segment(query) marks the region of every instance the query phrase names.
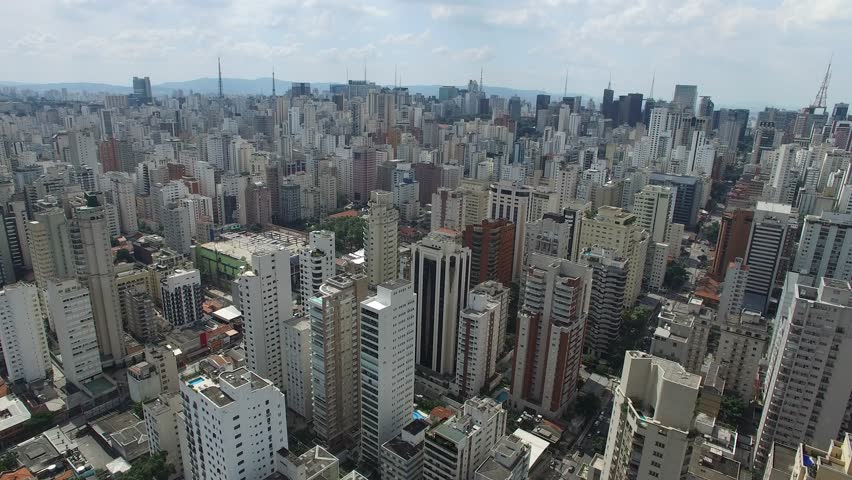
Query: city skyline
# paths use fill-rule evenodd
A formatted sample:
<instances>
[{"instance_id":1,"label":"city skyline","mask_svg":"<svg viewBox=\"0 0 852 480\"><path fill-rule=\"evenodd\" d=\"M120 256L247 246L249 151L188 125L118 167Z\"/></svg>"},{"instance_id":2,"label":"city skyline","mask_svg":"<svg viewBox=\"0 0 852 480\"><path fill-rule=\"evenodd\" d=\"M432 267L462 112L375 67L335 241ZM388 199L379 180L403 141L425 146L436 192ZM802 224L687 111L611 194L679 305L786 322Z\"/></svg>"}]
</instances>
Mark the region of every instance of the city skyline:
<instances>
[{"instance_id":1,"label":"city skyline","mask_svg":"<svg viewBox=\"0 0 852 480\"><path fill-rule=\"evenodd\" d=\"M696 84L720 105L759 104L794 107L811 103L832 53L823 47L840 33L851 29L841 21L848 15L837 0L810 5L800 0L758 1L746 6L720 0L691 0L687 2L588 2L584 0L527 0L518 5L470 0L451 4L427 0L406 3L388 0L356 5L333 0L232 2L228 0L209 2L151 0L118 6L99 0L45 0L4 6L12 18L38 18L38 22L13 22L6 31L0 61L12 66L1 80L27 83L90 82L126 85L131 75L145 74L156 84L215 76L216 56L223 56L223 75L227 78L269 77L274 67L278 78L316 82L363 78L366 66L368 79L379 84L463 84L484 72L485 85L561 93L567 80L567 91L596 97L611 77L615 91L649 94L654 79L654 97L668 99L676 83ZM828 96L829 105L849 97L849 66L835 61ZM759 37L773 38L773 42L752 42ZM789 68L789 58L797 59L797 68Z\"/></svg>"}]
</instances>

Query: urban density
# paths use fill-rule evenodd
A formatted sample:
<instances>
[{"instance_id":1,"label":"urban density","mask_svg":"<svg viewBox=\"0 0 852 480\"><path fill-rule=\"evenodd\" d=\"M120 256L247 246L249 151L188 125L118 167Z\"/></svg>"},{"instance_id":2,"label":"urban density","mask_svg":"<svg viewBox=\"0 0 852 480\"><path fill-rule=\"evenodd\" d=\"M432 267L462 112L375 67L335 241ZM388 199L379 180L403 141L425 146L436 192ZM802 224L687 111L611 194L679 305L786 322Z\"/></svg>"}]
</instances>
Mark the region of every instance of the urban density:
<instances>
[{"instance_id":1,"label":"urban density","mask_svg":"<svg viewBox=\"0 0 852 480\"><path fill-rule=\"evenodd\" d=\"M129 79L123 86L0 84L0 479L229 480L821 480L852 479L852 262L852 115L831 87L832 63L813 75L813 101L794 109L717 107L713 90L692 84L654 85L646 92L617 91L605 78L592 94L549 93L485 86L483 68L464 85L406 86L398 76L391 86L364 76L326 84L268 79L263 91L246 93L221 75L229 57L210 60L211 88L171 88L144 71L122 71Z\"/></svg>"}]
</instances>

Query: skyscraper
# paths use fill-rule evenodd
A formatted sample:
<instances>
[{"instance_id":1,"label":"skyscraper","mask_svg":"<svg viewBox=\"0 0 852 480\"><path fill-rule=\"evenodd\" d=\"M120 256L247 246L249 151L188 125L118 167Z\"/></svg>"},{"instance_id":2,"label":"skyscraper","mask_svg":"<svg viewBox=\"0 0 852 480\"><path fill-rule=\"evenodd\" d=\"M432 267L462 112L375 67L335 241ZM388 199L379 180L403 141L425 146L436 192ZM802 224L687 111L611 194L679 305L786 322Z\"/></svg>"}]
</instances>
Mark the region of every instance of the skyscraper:
<instances>
[{"instance_id":1,"label":"skyscraper","mask_svg":"<svg viewBox=\"0 0 852 480\"><path fill-rule=\"evenodd\" d=\"M74 208L70 229L71 243L76 265L78 279L88 287L100 351L103 362L109 364L122 362L124 358L124 341L117 289L114 280L115 275L111 245L105 210L98 197L86 195L87 206Z\"/></svg>"},{"instance_id":2,"label":"skyscraper","mask_svg":"<svg viewBox=\"0 0 852 480\"><path fill-rule=\"evenodd\" d=\"M769 363L764 386L764 406L758 430L754 464L759 467L764 466L773 442L791 446L804 442L810 444L829 441L850 429L850 399L852 395L852 379L847 370L852 353L852 288L848 280L822 278L813 283L791 272L787 277L783 296L789 299L789 306L785 300L777 316L771 346L768 353Z\"/></svg>"},{"instance_id":3,"label":"skyscraper","mask_svg":"<svg viewBox=\"0 0 852 480\"><path fill-rule=\"evenodd\" d=\"M514 225L503 219L498 220L483 220L481 224L475 225L469 225L464 229L463 245L471 250L471 283L478 284L490 280L495 280L506 286L511 285L513 263L515 229Z\"/></svg>"},{"instance_id":4,"label":"skyscraper","mask_svg":"<svg viewBox=\"0 0 852 480\"><path fill-rule=\"evenodd\" d=\"M146 76L147 77L133 77L133 95L139 103L147 104L152 102L153 98L150 78Z\"/></svg>"},{"instance_id":5,"label":"skyscraper","mask_svg":"<svg viewBox=\"0 0 852 480\"><path fill-rule=\"evenodd\" d=\"M51 370L50 358L38 291L36 285L20 282L0 289L0 329L3 333L0 337L0 343L8 374L6 379L10 382L22 381L29 383L45 379Z\"/></svg>"},{"instance_id":6,"label":"skyscraper","mask_svg":"<svg viewBox=\"0 0 852 480\"><path fill-rule=\"evenodd\" d=\"M367 274L370 284L374 286L388 281L395 280L398 276L398 245L399 213L393 206L391 193L384 191L374 191L370 193L369 212L365 217L364 245Z\"/></svg>"},{"instance_id":7,"label":"skyscraper","mask_svg":"<svg viewBox=\"0 0 852 480\"><path fill-rule=\"evenodd\" d=\"M243 314L247 364L250 370L271 381L274 385L282 387L286 386L286 374L283 323L293 316L290 270L290 252L283 248L257 252L251 255L250 269L241 274L236 280L238 292L239 306Z\"/></svg>"},{"instance_id":8,"label":"skyscraper","mask_svg":"<svg viewBox=\"0 0 852 480\"><path fill-rule=\"evenodd\" d=\"M688 373L677 363L637 351L627 351L620 383L615 388L613 404L604 460L603 480L620 480L635 479L639 480L683 478L689 463L694 437L691 433L701 379L699 375Z\"/></svg>"},{"instance_id":9,"label":"skyscraper","mask_svg":"<svg viewBox=\"0 0 852 480\"><path fill-rule=\"evenodd\" d=\"M677 84L675 87L672 103L681 109L692 112L696 112L696 103L698 98L696 85L685 85Z\"/></svg>"},{"instance_id":10,"label":"skyscraper","mask_svg":"<svg viewBox=\"0 0 852 480\"><path fill-rule=\"evenodd\" d=\"M728 265L737 257L744 257L748 244L748 238L754 216L754 210L742 209L727 210L721 218L719 234L716 243L716 253L712 267L711 276L718 281L722 281L725 277L725 271Z\"/></svg>"},{"instance_id":11,"label":"skyscraper","mask_svg":"<svg viewBox=\"0 0 852 480\"><path fill-rule=\"evenodd\" d=\"M361 424L359 391L360 385L360 303L367 297L368 283L366 276L345 274L326 279L320 287L318 294L307 301L313 335L311 344L312 358L313 424L318 438L332 451L337 451L358 441Z\"/></svg>"},{"instance_id":12,"label":"skyscraper","mask_svg":"<svg viewBox=\"0 0 852 480\"><path fill-rule=\"evenodd\" d=\"M361 302L360 352L361 386L361 460L378 466L381 446L398 435L411 420L415 373L415 347L417 320L415 294L411 283L399 280L378 285L376 295Z\"/></svg>"},{"instance_id":13,"label":"skyscraper","mask_svg":"<svg viewBox=\"0 0 852 480\"><path fill-rule=\"evenodd\" d=\"M333 231L319 230L310 232L308 248L302 251L299 255L301 284L300 288L302 304L306 304L310 298L318 294L321 284L335 274L335 235Z\"/></svg>"},{"instance_id":14,"label":"skyscraper","mask_svg":"<svg viewBox=\"0 0 852 480\"><path fill-rule=\"evenodd\" d=\"M852 214L825 212L819 216L809 215L805 216L792 271L810 276L843 279L852 278Z\"/></svg>"},{"instance_id":15,"label":"skyscraper","mask_svg":"<svg viewBox=\"0 0 852 480\"><path fill-rule=\"evenodd\" d=\"M797 227L797 215L792 206L766 202L757 202L744 263L750 268L746 287L744 304L748 309L764 314L768 309L774 288L783 285L785 272L789 269L795 232Z\"/></svg>"},{"instance_id":16,"label":"skyscraper","mask_svg":"<svg viewBox=\"0 0 852 480\"><path fill-rule=\"evenodd\" d=\"M178 269L161 279L161 295L163 307L163 313L167 321L176 328L194 324L202 319L202 304L204 300L201 284L201 277L199 271L195 269L186 270Z\"/></svg>"},{"instance_id":17,"label":"skyscraper","mask_svg":"<svg viewBox=\"0 0 852 480\"><path fill-rule=\"evenodd\" d=\"M530 408L549 418L559 418L576 393L583 347L583 339L591 295L592 274L590 269L567 260L534 254L529 259L524 274L523 303L518 316L511 389L511 402L517 408Z\"/></svg>"},{"instance_id":18,"label":"skyscraper","mask_svg":"<svg viewBox=\"0 0 852 480\"><path fill-rule=\"evenodd\" d=\"M592 270L592 279L591 286L593 302L589 305L589 314L586 322L585 343L585 350L590 354L598 357L607 355L611 350L620 332L622 317L625 307L625 291L627 284L627 275L629 271L628 262L624 259L614 255L612 251L598 248L590 248L581 252L578 261Z\"/></svg>"},{"instance_id":19,"label":"skyscraper","mask_svg":"<svg viewBox=\"0 0 852 480\"><path fill-rule=\"evenodd\" d=\"M89 290L73 278L62 281L50 280L47 286L46 301L51 319L55 328L62 358L62 368L65 379L80 388L89 380L102 373L101 361L96 327Z\"/></svg>"},{"instance_id":20,"label":"skyscraper","mask_svg":"<svg viewBox=\"0 0 852 480\"><path fill-rule=\"evenodd\" d=\"M359 146L352 149L353 186L353 201L363 203L372 200L372 193L376 188L376 168L377 164L376 151L375 147Z\"/></svg>"},{"instance_id":21,"label":"skyscraper","mask_svg":"<svg viewBox=\"0 0 852 480\"><path fill-rule=\"evenodd\" d=\"M417 341L416 354L417 364L444 375L452 375L455 371L457 333L457 324L460 311L467 307L467 300L470 287L471 250L460 245L458 232L439 230L430 234L412 247L414 292L417 297Z\"/></svg>"},{"instance_id":22,"label":"skyscraper","mask_svg":"<svg viewBox=\"0 0 852 480\"><path fill-rule=\"evenodd\" d=\"M488 219L504 219L514 224L515 228L513 279L518 279L522 271L525 234L525 226L528 220L528 215L532 190L525 186L506 182L501 182L491 186L491 191L489 199L490 207L488 214Z\"/></svg>"},{"instance_id":23,"label":"skyscraper","mask_svg":"<svg viewBox=\"0 0 852 480\"><path fill-rule=\"evenodd\" d=\"M461 311L459 318L456 353L457 355L455 381L451 388L455 390L461 398L467 399L476 396L493 378L496 372L496 366L501 346L499 342L499 332L502 310L502 305L483 293L476 293L472 291L469 297L468 306Z\"/></svg>"}]
</instances>

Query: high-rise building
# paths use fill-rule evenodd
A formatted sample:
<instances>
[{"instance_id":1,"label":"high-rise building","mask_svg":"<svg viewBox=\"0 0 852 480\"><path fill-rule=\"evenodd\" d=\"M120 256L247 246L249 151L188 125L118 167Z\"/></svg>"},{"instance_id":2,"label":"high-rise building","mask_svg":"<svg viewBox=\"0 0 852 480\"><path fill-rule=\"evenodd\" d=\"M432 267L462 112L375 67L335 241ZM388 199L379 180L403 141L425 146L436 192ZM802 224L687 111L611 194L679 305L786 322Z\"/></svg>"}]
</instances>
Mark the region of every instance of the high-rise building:
<instances>
[{"instance_id":1,"label":"high-rise building","mask_svg":"<svg viewBox=\"0 0 852 480\"><path fill-rule=\"evenodd\" d=\"M580 228L575 228L570 216L556 213L545 213L542 219L527 223L525 228L526 234L524 245L524 266L532 254L536 253L557 258L572 259L572 247L577 245L576 237L579 233Z\"/></svg>"},{"instance_id":2,"label":"high-rise building","mask_svg":"<svg viewBox=\"0 0 852 480\"><path fill-rule=\"evenodd\" d=\"M191 477L218 480L267 478L276 472L278 451L288 448L287 420L284 394L269 380L263 378L246 368L241 368L216 374L201 374L181 383L180 389L183 400L183 413L179 416L183 421L187 435L181 446L185 472L189 473Z\"/></svg>"},{"instance_id":3,"label":"high-rise building","mask_svg":"<svg viewBox=\"0 0 852 480\"><path fill-rule=\"evenodd\" d=\"M167 206L162 212L161 221L163 225L163 235L169 248L183 255L189 255L191 252L192 240L192 235L191 231L194 221L192 213L187 207L180 204L175 203Z\"/></svg>"},{"instance_id":4,"label":"high-rise building","mask_svg":"<svg viewBox=\"0 0 852 480\"><path fill-rule=\"evenodd\" d=\"M47 340L38 290L35 285L20 282L5 287L0 293L0 342L7 373L7 381L11 383L21 381L30 383L47 378L51 368Z\"/></svg>"},{"instance_id":5,"label":"high-rise building","mask_svg":"<svg viewBox=\"0 0 852 480\"><path fill-rule=\"evenodd\" d=\"M186 428L179 417L183 411L182 397L177 394L162 395L151 401L142 404L143 413L148 441L149 453L166 452L166 463L174 466L177 472L182 472L183 466L182 453L180 447L180 438Z\"/></svg>"},{"instance_id":6,"label":"high-rise building","mask_svg":"<svg viewBox=\"0 0 852 480\"><path fill-rule=\"evenodd\" d=\"M376 169L377 159L376 150L374 147L361 146L352 148L353 188L353 201L364 203L373 198L371 192L376 189Z\"/></svg>"},{"instance_id":7,"label":"high-rise building","mask_svg":"<svg viewBox=\"0 0 852 480\"><path fill-rule=\"evenodd\" d=\"M27 224L27 240L31 256L36 285L41 289L45 288L48 280L52 278L65 278L75 275L74 257L71 245L68 221L63 211L58 208L50 208L34 214L34 220Z\"/></svg>"},{"instance_id":8,"label":"high-rise building","mask_svg":"<svg viewBox=\"0 0 852 480\"><path fill-rule=\"evenodd\" d=\"M287 384L286 391L289 407L307 421L313 420L313 401L311 371L311 320L303 316L297 316L284 322L284 353L286 357L285 363L287 370Z\"/></svg>"},{"instance_id":9,"label":"high-rise building","mask_svg":"<svg viewBox=\"0 0 852 480\"><path fill-rule=\"evenodd\" d=\"M846 369L852 356L852 288L849 281L823 278L813 283L791 272L787 276L782 303L773 330L772 344L768 353L769 363L764 386L764 407L758 430L754 464L759 467L765 466L772 444L777 443L790 446L806 443L812 444L837 438L840 433L850 429L850 400L852 396L852 378Z\"/></svg>"},{"instance_id":10,"label":"high-rise building","mask_svg":"<svg viewBox=\"0 0 852 480\"><path fill-rule=\"evenodd\" d=\"M509 295L510 287L505 286L498 282L494 281L488 281L472 287L471 294L487 295L489 302L499 303L500 307L498 330L498 343L499 349L498 358L501 358L510 347L506 344L508 317L509 319Z\"/></svg>"},{"instance_id":11,"label":"high-rise building","mask_svg":"<svg viewBox=\"0 0 852 480\"><path fill-rule=\"evenodd\" d=\"M140 103L147 104L152 102L153 98L150 78L146 76L147 77L133 77L132 86L133 84L133 95Z\"/></svg>"},{"instance_id":12,"label":"high-rise building","mask_svg":"<svg viewBox=\"0 0 852 480\"><path fill-rule=\"evenodd\" d=\"M361 302L360 344L361 394L361 460L379 466L381 446L398 435L411 420L415 373L415 347L417 323L416 301L412 283L400 280L377 285L377 294Z\"/></svg>"},{"instance_id":13,"label":"high-rise building","mask_svg":"<svg viewBox=\"0 0 852 480\"><path fill-rule=\"evenodd\" d=\"M468 302L468 307L462 310L459 317L456 353L456 368L455 381L452 388L460 397L465 399L474 397L493 380L496 370L496 364L500 350L499 337L500 317L502 313L502 305L491 300L487 294L471 292Z\"/></svg>"},{"instance_id":14,"label":"high-rise building","mask_svg":"<svg viewBox=\"0 0 852 480\"><path fill-rule=\"evenodd\" d=\"M794 272L811 276L844 279L852 278L852 214L825 212L819 216L807 215L804 219L793 268Z\"/></svg>"},{"instance_id":15,"label":"high-rise building","mask_svg":"<svg viewBox=\"0 0 852 480\"><path fill-rule=\"evenodd\" d=\"M399 213L393 206L392 193L384 191L370 191L369 213L365 217L365 234L364 244L366 269L370 285L376 285L398 279L398 267Z\"/></svg>"},{"instance_id":16,"label":"high-rise building","mask_svg":"<svg viewBox=\"0 0 852 480\"><path fill-rule=\"evenodd\" d=\"M446 188L439 188L437 192L432 195L431 226L431 232L440 228L444 228L457 231L463 231L466 224L464 216L465 210L465 195L459 191Z\"/></svg>"},{"instance_id":17,"label":"high-rise building","mask_svg":"<svg viewBox=\"0 0 852 480\"><path fill-rule=\"evenodd\" d=\"M286 387L286 374L283 323L293 316L290 270L290 253L286 248L254 252L250 260L251 269L244 272L236 280L238 293L239 307L242 310L247 362L249 369L273 382L277 386Z\"/></svg>"},{"instance_id":18,"label":"high-rise building","mask_svg":"<svg viewBox=\"0 0 852 480\"><path fill-rule=\"evenodd\" d=\"M157 332L154 315L154 303L150 295L146 292L136 292L131 290L125 293L126 313L125 319L127 331L136 338L139 342L147 342L153 340Z\"/></svg>"},{"instance_id":19,"label":"high-rise building","mask_svg":"<svg viewBox=\"0 0 852 480\"><path fill-rule=\"evenodd\" d=\"M649 241L648 233L636 222L636 216L619 208L605 206L600 208L594 217L583 219L578 250L583 251L590 248L601 248L611 251L616 257L626 260L628 269L625 288L624 304L626 308L632 306L640 293Z\"/></svg>"},{"instance_id":20,"label":"high-rise building","mask_svg":"<svg viewBox=\"0 0 852 480\"><path fill-rule=\"evenodd\" d=\"M770 480L779 479L785 480L789 479L804 480L830 478L840 480L847 480L852 478L852 435L847 432L841 434L839 439L827 440L828 448L824 450L802 443L795 446L789 446L778 443L773 444L767 464L764 479Z\"/></svg>"},{"instance_id":21,"label":"high-rise building","mask_svg":"<svg viewBox=\"0 0 852 480\"><path fill-rule=\"evenodd\" d=\"M567 260L533 254L525 268L523 287L523 303L518 316L515 343L511 399L516 408L530 408L549 418L559 418L576 393L582 354L585 328L591 295L592 274L590 269Z\"/></svg>"},{"instance_id":22,"label":"high-rise building","mask_svg":"<svg viewBox=\"0 0 852 480\"><path fill-rule=\"evenodd\" d=\"M672 104L683 110L691 112L695 112L697 99L698 98L696 85L683 85L679 84L675 86Z\"/></svg>"},{"instance_id":23,"label":"high-rise building","mask_svg":"<svg viewBox=\"0 0 852 480\"><path fill-rule=\"evenodd\" d=\"M769 325L765 318L756 313L744 311L737 315L729 317L722 323L718 350L715 359L722 364L722 375L725 379L725 391L737 394L745 401L754 401L758 391L759 371L769 334Z\"/></svg>"},{"instance_id":24,"label":"high-rise building","mask_svg":"<svg viewBox=\"0 0 852 480\"><path fill-rule=\"evenodd\" d=\"M132 178L124 173L116 172L108 176L111 181L113 203L118 207L121 232L126 235L133 236L138 232L138 224L135 186Z\"/></svg>"},{"instance_id":25,"label":"high-rise building","mask_svg":"<svg viewBox=\"0 0 852 480\"><path fill-rule=\"evenodd\" d=\"M366 276L358 274L354 275L343 274L329 278L320 286L318 295L308 300L307 310L311 320L312 340L311 344L312 356L313 425L317 436L330 450L337 451L358 441L360 428L360 398L359 394L360 378L360 303L367 297L368 283Z\"/></svg>"},{"instance_id":26,"label":"high-rise building","mask_svg":"<svg viewBox=\"0 0 852 480\"><path fill-rule=\"evenodd\" d=\"M333 231L317 230L309 233L309 246L300 254L301 302L304 304L312 297L318 294L321 284L335 274L335 262L336 258L335 247L335 235Z\"/></svg>"},{"instance_id":27,"label":"high-rise building","mask_svg":"<svg viewBox=\"0 0 852 480\"><path fill-rule=\"evenodd\" d=\"M531 467L531 445L517 436L512 434L500 439L493 449L492 454L477 468L475 479L480 480L526 480L529 476L529 471Z\"/></svg>"},{"instance_id":28,"label":"high-rise building","mask_svg":"<svg viewBox=\"0 0 852 480\"><path fill-rule=\"evenodd\" d=\"M413 267L413 285L417 300L417 339L416 354L417 364L444 375L450 375L455 372L457 332L457 325L459 314L467 305L471 274L471 250L460 245L458 232L446 230L440 230L431 233L412 247Z\"/></svg>"},{"instance_id":29,"label":"high-rise building","mask_svg":"<svg viewBox=\"0 0 852 480\"><path fill-rule=\"evenodd\" d=\"M792 250L797 224L797 215L792 206L758 201L755 211L745 261L749 268L748 281L746 287L744 305L751 310L764 314L768 309L774 288L782 285L784 281L784 273L788 270L793 254Z\"/></svg>"},{"instance_id":30,"label":"high-rise building","mask_svg":"<svg viewBox=\"0 0 852 480\"><path fill-rule=\"evenodd\" d=\"M475 478L475 471L488 457L492 449L504 435L506 424L506 411L492 399L487 397L478 397L466 401L461 414L450 418L430 430L426 433L423 472L423 478L427 480L471 480Z\"/></svg>"},{"instance_id":31,"label":"high-rise building","mask_svg":"<svg viewBox=\"0 0 852 480\"><path fill-rule=\"evenodd\" d=\"M726 211L721 218L719 234L716 243L716 253L710 275L717 281L721 281L725 278L727 266L738 257L745 257L751 225L754 217L754 211L746 209L736 209Z\"/></svg>"},{"instance_id":32,"label":"high-rise building","mask_svg":"<svg viewBox=\"0 0 852 480\"><path fill-rule=\"evenodd\" d=\"M688 229L694 227L697 222L699 210L703 207L702 200L704 197L704 185L698 177L678 175L672 175L657 173L652 173L649 178L650 185L659 185L673 187L676 192L672 216L672 221L683 225Z\"/></svg>"},{"instance_id":33,"label":"high-rise building","mask_svg":"<svg viewBox=\"0 0 852 480\"><path fill-rule=\"evenodd\" d=\"M104 362L108 364L120 362L124 359L124 342L117 289L114 281L115 275L111 246L105 210L98 197L86 195L89 206L74 208L70 229L72 250L74 255L78 278L89 290L92 312L94 318L100 352Z\"/></svg>"},{"instance_id":34,"label":"high-rise building","mask_svg":"<svg viewBox=\"0 0 852 480\"><path fill-rule=\"evenodd\" d=\"M628 262L616 256L610 251L598 248L589 248L580 253L579 262L592 270L592 297L596 300L590 304L585 336L586 352L598 357L607 355L611 350L620 333L622 315L625 307L624 297L627 284Z\"/></svg>"},{"instance_id":35,"label":"high-rise building","mask_svg":"<svg viewBox=\"0 0 852 480\"><path fill-rule=\"evenodd\" d=\"M736 317L742 312L745 304L745 294L749 273L749 266L745 264L741 257L738 257L728 264L724 278L724 287L721 294L718 312L718 316L721 322L725 322L730 317Z\"/></svg>"},{"instance_id":36,"label":"high-rise building","mask_svg":"<svg viewBox=\"0 0 852 480\"><path fill-rule=\"evenodd\" d=\"M506 182L492 185L489 199L490 207L488 214L488 219L503 219L507 220L515 225L515 236L513 260L513 279L519 279L523 265L523 260L525 232L529 209L532 190L525 186Z\"/></svg>"},{"instance_id":37,"label":"high-rise building","mask_svg":"<svg viewBox=\"0 0 852 480\"><path fill-rule=\"evenodd\" d=\"M95 323L89 289L73 279L61 281L48 281L46 299L51 320L55 328L62 358L62 368L65 378L79 388L87 381L102 373L102 368Z\"/></svg>"},{"instance_id":38,"label":"high-rise building","mask_svg":"<svg viewBox=\"0 0 852 480\"><path fill-rule=\"evenodd\" d=\"M668 242L669 226L672 222L674 209L675 189L669 187L657 185L648 185L635 194L632 212L636 217L637 223L649 233L651 242L664 243Z\"/></svg>"},{"instance_id":39,"label":"high-rise building","mask_svg":"<svg viewBox=\"0 0 852 480\"><path fill-rule=\"evenodd\" d=\"M196 323L202 319L202 306L204 299L201 284L200 272L195 269L184 270L178 269L161 279L160 285L163 314L166 320L175 327L182 327Z\"/></svg>"},{"instance_id":40,"label":"high-rise building","mask_svg":"<svg viewBox=\"0 0 852 480\"><path fill-rule=\"evenodd\" d=\"M694 438L692 434L693 419L701 381L701 376L686 372L682 366L674 362L636 351L627 351L620 383L616 386L604 460L603 480L620 480L635 479L640 480L684 478L689 464Z\"/></svg>"},{"instance_id":41,"label":"high-rise building","mask_svg":"<svg viewBox=\"0 0 852 480\"><path fill-rule=\"evenodd\" d=\"M515 226L506 220L501 219L497 220L483 220L481 224L475 225L469 225L464 229L463 245L471 250L471 282L476 284L491 280L495 280L506 286L511 285L513 262L515 230Z\"/></svg>"}]
</instances>

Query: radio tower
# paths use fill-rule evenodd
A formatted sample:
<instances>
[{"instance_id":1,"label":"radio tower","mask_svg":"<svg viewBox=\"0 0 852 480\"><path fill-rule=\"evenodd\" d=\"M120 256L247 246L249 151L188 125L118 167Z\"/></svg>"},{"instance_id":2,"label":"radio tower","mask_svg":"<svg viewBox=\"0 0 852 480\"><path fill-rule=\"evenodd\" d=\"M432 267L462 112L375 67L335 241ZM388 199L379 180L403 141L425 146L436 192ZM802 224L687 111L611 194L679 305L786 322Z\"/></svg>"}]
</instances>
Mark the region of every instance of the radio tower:
<instances>
[{"instance_id":1,"label":"radio tower","mask_svg":"<svg viewBox=\"0 0 852 480\"><path fill-rule=\"evenodd\" d=\"M218 89L219 97L222 98L224 97L223 92L222 74L221 71L221 62L220 57L217 57L218 67Z\"/></svg>"},{"instance_id":2,"label":"radio tower","mask_svg":"<svg viewBox=\"0 0 852 480\"><path fill-rule=\"evenodd\" d=\"M810 107L812 111L819 109L823 109L824 112L827 107L827 91L831 76L831 65L832 59L830 59L825 75L819 90L815 98Z\"/></svg>"},{"instance_id":3,"label":"radio tower","mask_svg":"<svg viewBox=\"0 0 852 480\"><path fill-rule=\"evenodd\" d=\"M276 95L275 77L274 68L272 70L272 96L275 97Z\"/></svg>"}]
</instances>

